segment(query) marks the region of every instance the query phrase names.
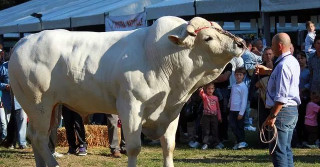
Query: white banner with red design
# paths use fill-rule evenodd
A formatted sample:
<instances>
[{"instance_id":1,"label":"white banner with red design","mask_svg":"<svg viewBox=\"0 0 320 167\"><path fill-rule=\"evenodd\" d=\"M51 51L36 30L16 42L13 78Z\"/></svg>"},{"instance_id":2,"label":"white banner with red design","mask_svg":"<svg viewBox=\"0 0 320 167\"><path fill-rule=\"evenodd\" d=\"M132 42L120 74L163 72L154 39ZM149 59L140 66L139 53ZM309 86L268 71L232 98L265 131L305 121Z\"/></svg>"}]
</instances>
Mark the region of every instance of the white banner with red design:
<instances>
[{"instance_id":1,"label":"white banner with red design","mask_svg":"<svg viewBox=\"0 0 320 167\"><path fill-rule=\"evenodd\" d=\"M107 16L105 19L105 31L124 31L131 30L143 27L147 26L146 25L146 13L144 12L136 14L123 16Z\"/></svg>"}]
</instances>

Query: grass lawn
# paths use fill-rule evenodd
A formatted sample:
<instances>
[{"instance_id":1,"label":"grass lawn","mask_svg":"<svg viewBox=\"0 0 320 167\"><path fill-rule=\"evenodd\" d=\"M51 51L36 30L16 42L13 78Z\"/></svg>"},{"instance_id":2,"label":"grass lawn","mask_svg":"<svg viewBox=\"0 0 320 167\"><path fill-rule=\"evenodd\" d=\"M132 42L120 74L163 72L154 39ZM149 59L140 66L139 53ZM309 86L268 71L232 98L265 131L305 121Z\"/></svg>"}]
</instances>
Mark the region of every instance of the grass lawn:
<instances>
[{"instance_id":1,"label":"grass lawn","mask_svg":"<svg viewBox=\"0 0 320 167\"><path fill-rule=\"evenodd\" d=\"M208 166L235 167L267 167L272 166L268 153L266 149L256 149L250 148L242 150L231 150L232 143L231 141L225 145L229 146L225 149L220 150L210 149L206 150L194 149L188 148L185 144L178 145L174 153L174 162L176 167L204 167ZM62 158L58 159L59 164L64 167L82 167L86 166L90 167L93 166L98 167L106 166L111 167L126 166L127 160L127 156L122 156L122 158L116 159L112 158L109 153L109 149L102 147L95 147L93 148L89 148L87 156L83 157L72 155L66 155ZM24 167L35 166L33 154L31 148L24 150L19 150L17 149L11 150L1 147L0 150L0 167L18 167L22 166ZM162 151L159 145L152 146L148 145L143 147L138 159L138 166L153 167L157 167L162 166ZM320 166L320 149L294 149L294 154L295 166L300 167L316 167ZM67 147L58 147L57 151L61 153L67 152Z\"/></svg>"},{"instance_id":2,"label":"grass lawn","mask_svg":"<svg viewBox=\"0 0 320 167\"><path fill-rule=\"evenodd\" d=\"M267 149L257 149L260 145L258 136L258 132L246 132L246 140L249 145L248 149L238 150L232 150L234 140L233 135L229 133L230 140L224 143L226 148L221 150L211 149L206 150L194 149L189 148L186 144L177 144L174 154L174 163L176 167L254 167L273 167ZM123 156L118 159L111 157L109 149L105 147L88 147L88 156L82 157L71 155L65 155L63 158L57 159L61 167L123 167L127 165L127 157ZM31 148L24 150L17 150L19 149L9 150L0 146L0 167L27 167L36 166ZM160 145L143 145L141 152L138 157L138 166L143 167L157 167L162 166L162 151ZM298 167L320 167L320 149L293 149L295 166ZM60 153L66 153L68 148L66 147L59 147L55 150ZM186 143L188 139L181 138L182 143Z\"/></svg>"}]
</instances>

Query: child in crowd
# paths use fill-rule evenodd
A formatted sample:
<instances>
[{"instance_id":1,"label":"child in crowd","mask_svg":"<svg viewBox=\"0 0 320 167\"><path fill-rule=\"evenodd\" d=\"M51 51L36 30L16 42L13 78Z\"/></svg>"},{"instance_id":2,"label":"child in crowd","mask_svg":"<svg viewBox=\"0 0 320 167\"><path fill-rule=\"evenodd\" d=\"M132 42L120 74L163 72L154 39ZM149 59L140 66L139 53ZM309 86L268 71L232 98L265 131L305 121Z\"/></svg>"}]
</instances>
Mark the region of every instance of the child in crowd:
<instances>
[{"instance_id":1,"label":"child in crowd","mask_svg":"<svg viewBox=\"0 0 320 167\"><path fill-rule=\"evenodd\" d=\"M213 146L217 149L221 149L225 146L219 141L218 130L218 121L221 122L221 114L220 110L218 97L213 95L215 88L213 83L210 83L204 86L204 91L201 87L200 89L200 93L199 93L203 101L203 115L201 119L202 129L202 139L203 144L202 148L203 150L208 149L210 132L211 132L212 136L212 146Z\"/></svg>"},{"instance_id":2,"label":"child in crowd","mask_svg":"<svg viewBox=\"0 0 320 167\"><path fill-rule=\"evenodd\" d=\"M318 146L315 146L315 143L318 137L318 129L317 114L319 113L320 107L317 103L319 103L320 101L320 97L318 93L314 92L312 92L310 96L311 100L307 105L306 111L305 122L304 121L306 132L307 130L308 142L307 147L314 148Z\"/></svg>"},{"instance_id":3,"label":"child in crowd","mask_svg":"<svg viewBox=\"0 0 320 167\"><path fill-rule=\"evenodd\" d=\"M248 89L243 80L246 73L246 69L242 67L235 69L235 73L236 83L232 85L230 100L230 109L229 118L230 126L234 135L236 136L237 143L233 148L234 150L239 149L247 147L249 145L243 140L245 139L244 126L244 121L243 116L245 112L247 103L248 93Z\"/></svg>"},{"instance_id":4,"label":"child in crowd","mask_svg":"<svg viewBox=\"0 0 320 167\"><path fill-rule=\"evenodd\" d=\"M304 49L308 59L310 56L311 55L315 52L315 48L313 46L314 41L316 34L315 30L315 26L313 22L311 21L307 21L306 24L306 28L308 32L308 33L305 39L305 49Z\"/></svg>"}]
</instances>

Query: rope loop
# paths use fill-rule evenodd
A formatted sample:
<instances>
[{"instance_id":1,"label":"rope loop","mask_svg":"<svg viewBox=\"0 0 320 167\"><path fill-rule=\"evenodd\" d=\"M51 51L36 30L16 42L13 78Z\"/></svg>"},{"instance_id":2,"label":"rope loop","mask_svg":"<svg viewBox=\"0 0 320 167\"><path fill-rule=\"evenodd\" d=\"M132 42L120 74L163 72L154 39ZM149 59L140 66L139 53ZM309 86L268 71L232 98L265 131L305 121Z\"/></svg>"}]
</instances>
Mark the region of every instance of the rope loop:
<instances>
[{"instance_id":1,"label":"rope loop","mask_svg":"<svg viewBox=\"0 0 320 167\"><path fill-rule=\"evenodd\" d=\"M275 125L272 127L268 126L264 123L263 123L261 128L260 131L260 139L262 143L270 144L271 143L274 141L275 141L275 144L272 150L270 151L269 149L269 154L272 155L276 147L278 142L278 137L277 139L278 134L277 129ZM267 131L269 134L269 132L273 132L273 137L269 140L267 140L265 135L264 131Z\"/></svg>"}]
</instances>

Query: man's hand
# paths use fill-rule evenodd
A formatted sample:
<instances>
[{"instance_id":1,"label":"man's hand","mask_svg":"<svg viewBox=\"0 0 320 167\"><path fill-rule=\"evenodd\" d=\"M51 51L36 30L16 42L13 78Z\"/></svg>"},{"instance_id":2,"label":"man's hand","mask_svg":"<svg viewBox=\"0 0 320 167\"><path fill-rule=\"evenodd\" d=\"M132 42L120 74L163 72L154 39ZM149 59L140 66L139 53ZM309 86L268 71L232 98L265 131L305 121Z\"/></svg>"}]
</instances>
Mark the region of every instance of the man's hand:
<instances>
[{"instance_id":1,"label":"man's hand","mask_svg":"<svg viewBox=\"0 0 320 167\"><path fill-rule=\"evenodd\" d=\"M6 85L5 88L6 91L10 91L10 85Z\"/></svg>"},{"instance_id":2,"label":"man's hand","mask_svg":"<svg viewBox=\"0 0 320 167\"><path fill-rule=\"evenodd\" d=\"M268 116L264 123L266 125L272 127L276 126L275 125L276 118L271 118L271 116Z\"/></svg>"},{"instance_id":3,"label":"man's hand","mask_svg":"<svg viewBox=\"0 0 320 167\"><path fill-rule=\"evenodd\" d=\"M270 74L272 70L262 65L256 65L256 70L255 74L258 75L269 75Z\"/></svg>"},{"instance_id":4,"label":"man's hand","mask_svg":"<svg viewBox=\"0 0 320 167\"><path fill-rule=\"evenodd\" d=\"M270 110L270 114L265 121L264 124L269 126L271 127L275 126L276 117L282 108L284 104L280 102L275 102L275 105L273 106L271 112Z\"/></svg>"},{"instance_id":5,"label":"man's hand","mask_svg":"<svg viewBox=\"0 0 320 167\"><path fill-rule=\"evenodd\" d=\"M244 117L242 115L238 115L237 119L240 120Z\"/></svg>"}]
</instances>

